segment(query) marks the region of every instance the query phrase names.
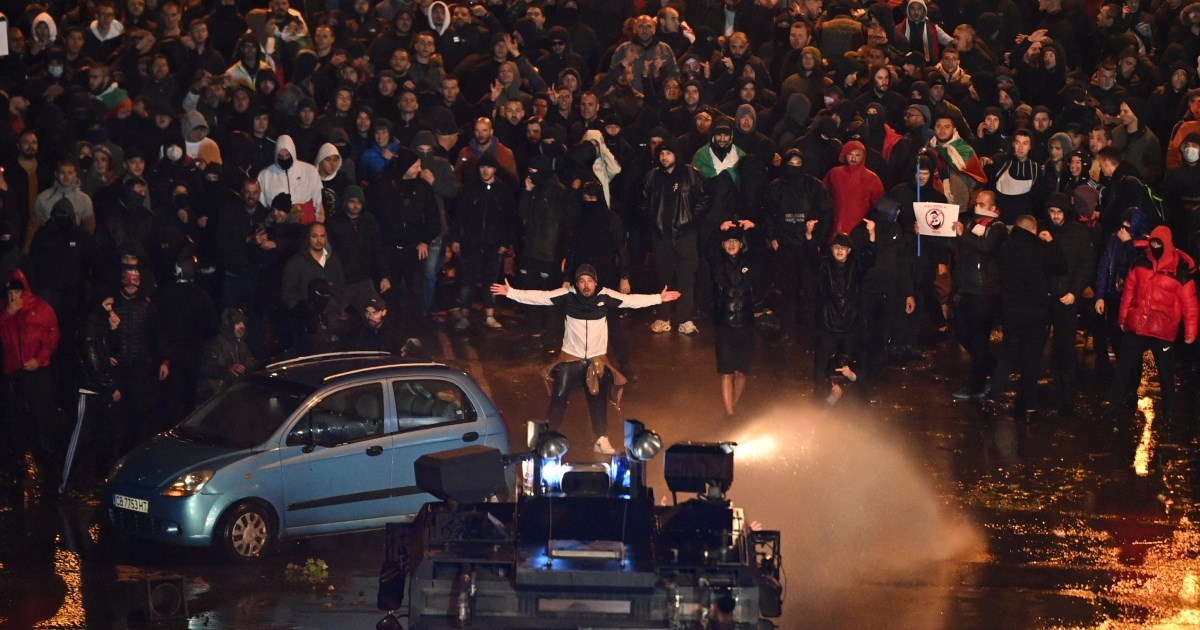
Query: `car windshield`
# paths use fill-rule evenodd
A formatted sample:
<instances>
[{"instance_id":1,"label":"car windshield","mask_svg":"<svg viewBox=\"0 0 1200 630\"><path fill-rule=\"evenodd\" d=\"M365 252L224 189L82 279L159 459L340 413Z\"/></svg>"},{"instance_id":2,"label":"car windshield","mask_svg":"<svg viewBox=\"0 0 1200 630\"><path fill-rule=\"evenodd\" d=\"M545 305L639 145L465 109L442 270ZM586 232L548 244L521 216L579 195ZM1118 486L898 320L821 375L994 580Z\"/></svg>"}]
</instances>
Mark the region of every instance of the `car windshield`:
<instances>
[{"instance_id":1,"label":"car windshield","mask_svg":"<svg viewBox=\"0 0 1200 630\"><path fill-rule=\"evenodd\" d=\"M209 400L173 429L173 434L182 439L239 449L251 448L261 445L296 409L313 392L309 387L277 379L254 378L238 382Z\"/></svg>"}]
</instances>

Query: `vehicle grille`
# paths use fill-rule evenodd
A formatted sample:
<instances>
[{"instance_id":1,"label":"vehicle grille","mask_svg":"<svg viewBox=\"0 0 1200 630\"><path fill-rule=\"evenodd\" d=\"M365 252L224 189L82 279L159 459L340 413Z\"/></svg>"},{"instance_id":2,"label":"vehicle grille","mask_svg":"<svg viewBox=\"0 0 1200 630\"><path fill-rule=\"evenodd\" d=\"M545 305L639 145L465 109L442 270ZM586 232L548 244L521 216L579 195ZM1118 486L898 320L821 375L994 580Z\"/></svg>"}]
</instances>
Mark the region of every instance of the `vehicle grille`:
<instances>
[{"instance_id":1,"label":"vehicle grille","mask_svg":"<svg viewBox=\"0 0 1200 630\"><path fill-rule=\"evenodd\" d=\"M170 533L178 534L179 530L178 526L162 519L154 518L149 515L115 507L109 507L108 512L110 521L118 528L129 533L158 536ZM172 528L167 525L174 525Z\"/></svg>"}]
</instances>

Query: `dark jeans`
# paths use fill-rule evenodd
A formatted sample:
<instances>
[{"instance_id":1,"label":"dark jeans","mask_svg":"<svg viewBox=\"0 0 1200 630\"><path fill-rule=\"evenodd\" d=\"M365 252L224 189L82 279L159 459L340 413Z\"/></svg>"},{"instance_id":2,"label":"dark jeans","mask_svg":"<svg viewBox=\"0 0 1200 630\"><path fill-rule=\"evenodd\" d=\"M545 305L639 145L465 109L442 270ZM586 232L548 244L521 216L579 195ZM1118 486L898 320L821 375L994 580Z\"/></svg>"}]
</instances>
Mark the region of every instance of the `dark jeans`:
<instances>
[{"instance_id":1,"label":"dark jeans","mask_svg":"<svg viewBox=\"0 0 1200 630\"><path fill-rule=\"evenodd\" d=\"M444 236L438 236L429 243L428 256L423 263L423 315L431 315L434 309L434 303L439 275L445 260L444 243Z\"/></svg>"},{"instance_id":2,"label":"dark jeans","mask_svg":"<svg viewBox=\"0 0 1200 630\"><path fill-rule=\"evenodd\" d=\"M561 287L563 278L559 262L536 260L524 257L519 268L517 283L519 288L533 290L553 290ZM549 338L557 337L561 340L563 324L563 315L557 306L525 305L523 309L526 315L527 329L532 333L546 333Z\"/></svg>"},{"instance_id":3,"label":"dark jeans","mask_svg":"<svg viewBox=\"0 0 1200 630\"><path fill-rule=\"evenodd\" d=\"M921 318L924 317L934 324L934 328L941 329L947 323L936 283L938 276L938 264L949 262L949 256L945 251L945 246L938 244L939 238L920 239L921 254L914 259L913 270L914 295L916 302L916 311L911 315L903 333L903 345L915 347L919 336ZM914 247L919 241L913 240Z\"/></svg>"},{"instance_id":4,"label":"dark jeans","mask_svg":"<svg viewBox=\"0 0 1200 630\"><path fill-rule=\"evenodd\" d=\"M902 307L898 307L896 298L893 294L863 293L863 323L864 337L860 353L856 358L861 369L858 372L862 380L861 386L866 387L872 386L883 368L887 350L895 334L897 317L897 313L902 313Z\"/></svg>"},{"instance_id":5,"label":"dark jeans","mask_svg":"<svg viewBox=\"0 0 1200 630\"><path fill-rule=\"evenodd\" d=\"M502 272L503 258L497 245L473 245L461 244L458 267L459 279L458 307L470 310L476 290L481 285L480 293L482 302L485 308L493 308L495 304L495 297L490 290L490 285L499 280Z\"/></svg>"},{"instance_id":6,"label":"dark jeans","mask_svg":"<svg viewBox=\"0 0 1200 630\"><path fill-rule=\"evenodd\" d=\"M1052 355L1054 371L1057 375L1057 391L1060 405L1070 405L1076 388L1078 370L1075 343L1079 320L1078 302L1071 305L1064 305L1056 301L1052 308L1051 322L1053 327Z\"/></svg>"},{"instance_id":7,"label":"dark jeans","mask_svg":"<svg viewBox=\"0 0 1200 630\"><path fill-rule=\"evenodd\" d=\"M53 401L54 381L51 367L46 366L31 371L19 370L7 376L8 392L10 429L9 434L14 441L13 453L21 459L26 452L31 452L43 472L56 476L60 470L59 463L63 449L60 443L59 429L53 413Z\"/></svg>"},{"instance_id":8,"label":"dark jeans","mask_svg":"<svg viewBox=\"0 0 1200 630\"><path fill-rule=\"evenodd\" d=\"M778 318L782 333L795 337L801 329L800 320L803 315L800 310L805 307L805 298L810 304L815 297L815 274L800 247L794 247L781 243L779 249L774 252L775 276L775 285L779 292L779 300L777 304Z\"/></svg>"},{"instance_id":9,"label":"dark jeans","mask_svg":"<svg viewBox=\"0 0 1200 630\"><path fill-rule=\"evenodd\" d=\"M1049 316L1047 312L1034 309L1015 309L1004 314L1003 327L1004 335L999 359L992 377L990 397L998 397L1007 390L1010 375L1014 368L1020 372L1019 388L1015 406L1019 410L1034 410L1038 408L1036 392L1038 379L1040 375L1040 361L1048 333L1047 325Z\"/></svg>"},{"instance_id":10,"label":"dark jeans","mask_svg":"<svg viewBox=\"0 0 1200 630\"><path fill-rule=\"evenodd\" d=\"M79 391L77 405L83 403L84 417L79 427L79 434L69 480L72 486L85 487L93 483L103 482L109 470L120 455L116 450L114 438L114 408L110 398L101 394L86 394Z\"/></svg>"},{"instance_id":11,"label":"dark jeans","mask_svg":"<svg viewBox=\"0 0 1200 630\"><path fill-rule=\"evenodd\" d=\"M975 393L982 391L994 366L994 359L990 345L990 335L999 299L999 295L985 295L962 293L960 297L956 318L956 338L970 356L971 363L967 385L970 392Z\"/></svg>"},{"instance_id":12,"label":"dark jeans","mask_svg":"<svg viewBox=\"0 0 1200 630\"><path fill-rule=\"evenodd\" d=\"M114 371L114 381L122 394L117 413L118 420L114 427L114 440L117 456L123 455L139 444L148 440L160 431L168 428L153 412L156 406L159 385L156 365L145 364L130 366L118 366Z\"/></svg>"},{"instance_id":13,"label":"dark jeans","mask_svg":"<svg viewBox=\"0 0 1200 630\"><path fill-rule=\"evenodd\" d=\"M587 401L593 434L597 438L607 434L607 400L612 381L611 373L606 370L598 391L594 396L588 389L586 383L586 376L589 360L565 361L558 364L551 370L550 375L553 381L548 417L552 429L557 430L565 415L569 397L575 389L582 389Z\"/></svg>"},{"instance_id":14,"label":"dark jeans","mask_svg":"<svg viewBox=\"0 0 1200 630\"><path fill-rule=\"evenodd\" d=\"M396 320L405 322L406 331L410 332L421 322L424 306L424 282L425 261L418 259L414 248L407 248L403 250L393 250L390 257L391 271L390 279L392 287L382 295L393 317L403 318ZM361 305L355 305L356 312L361 312Z\"/></svg>"},{"instance_id":15,"label":"dark jeans","mask_svg":"<svg viewBox=\"0 0 1200 630\"><path fill-rule=\"evenodd\" d=\"M678 325L691 320L695 307L695 284L699 255L697 247L697 237L695 231L678 234L673 238L656 238L653 247L653 256L657 279L655 292L661 291L664 285L681 292L681 297L674 304L674 317L668 317L670 305L664 306L659 313L659 319L667 319Z\"/></svg>"},{"instance_id":16,"label":"dark jeans","mask_svg":"<svg viewBox=\"0 0 1200 630\"><path fill-rule=\"evenodd\" d=\"M1178 371L1178 352L1173 343L1154 338L1126 332L1122 336L1115 372L1109 396L1109 402L1114 408L1121 405L1132 386L1136 393L1137 377L1142 367L1143 355L1146 350L1151 350L1157 367L1162 399L1160 413L1168 416L1173 413L1176 390L1176 375Z\"/></svg>"}]
</instances>

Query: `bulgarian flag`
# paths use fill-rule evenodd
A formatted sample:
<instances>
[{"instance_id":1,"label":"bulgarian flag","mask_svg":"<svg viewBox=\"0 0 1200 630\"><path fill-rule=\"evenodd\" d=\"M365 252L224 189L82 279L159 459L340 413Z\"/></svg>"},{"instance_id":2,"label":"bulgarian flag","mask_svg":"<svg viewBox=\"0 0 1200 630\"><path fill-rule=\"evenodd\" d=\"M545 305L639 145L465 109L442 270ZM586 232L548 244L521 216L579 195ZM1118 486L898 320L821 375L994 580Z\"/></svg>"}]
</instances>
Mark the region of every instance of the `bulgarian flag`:
<instances>
[{"instance_id":1,"label":"bulgarian flag","mask_svg":"<svg viewBox=\"0 0 1200 630\"><path fill-rule=\"evenodd\" d=\"M938 170L943 179L949 175L948 168L959 172L981 184L987 183L987 179L982 166L972 147L955 131L951 139L944 143L939 143L936 137L930 140L929 146L937 152L939 159Z\"/></svg>"}]
</instances>

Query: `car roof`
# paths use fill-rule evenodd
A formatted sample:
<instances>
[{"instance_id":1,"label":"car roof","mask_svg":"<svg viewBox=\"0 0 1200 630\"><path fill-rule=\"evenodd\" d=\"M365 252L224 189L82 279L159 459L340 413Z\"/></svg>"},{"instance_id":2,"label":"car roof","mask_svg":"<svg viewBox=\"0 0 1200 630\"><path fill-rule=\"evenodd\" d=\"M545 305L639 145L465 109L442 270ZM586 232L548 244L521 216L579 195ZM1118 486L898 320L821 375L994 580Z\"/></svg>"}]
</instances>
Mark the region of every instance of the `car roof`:
<instances>
[{"instance_id":1,"label":"car roof","mask_svg":"<svg viewBox=\"0 0 1200 630\"><path fill-rule=\"evenodd\" d=\"M378 377L397 376L412 372L434 370L457 371L451 367L441 363L405 358L387 353L370 351L332 353L299 357L270 364L260 371L269 378L278 378L304 385L314 390L328 384L368 373Z\"/></svg>"}]
</instances>

